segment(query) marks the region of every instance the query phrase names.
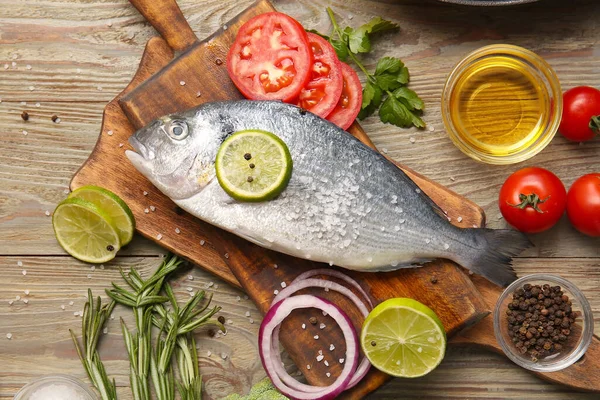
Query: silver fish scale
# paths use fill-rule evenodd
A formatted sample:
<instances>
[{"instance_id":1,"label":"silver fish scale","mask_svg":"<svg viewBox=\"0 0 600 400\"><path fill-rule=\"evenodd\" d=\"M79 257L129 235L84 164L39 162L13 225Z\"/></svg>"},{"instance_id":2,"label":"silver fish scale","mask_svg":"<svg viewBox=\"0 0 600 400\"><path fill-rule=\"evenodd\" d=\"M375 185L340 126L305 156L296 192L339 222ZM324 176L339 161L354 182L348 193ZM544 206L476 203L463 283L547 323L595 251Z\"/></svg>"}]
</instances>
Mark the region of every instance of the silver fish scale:
<instances>
[{"instance_id":1,"label":"silver fish scale","mask_svg":"<svg viewBox=\"0 0 600 400\"><path fill-rule=\"evenodd\" d=\"M240 101L208 104L183 117L192 118L203 123L188 123L195 128L189 135L213 135L221 138L224 132L257 129L269 131L280 137L288 146L294 163L292 178L286 190L275 200L259 203L245 203L233 201L214 179L199 193L187 199L174 201L183 209L210 223L235 233L262 246L296 256L330 263L353 269L383 270L437 257L447 257L454 243L461 242L456 229L435 213L428 201L406 175L382 156L364 145L349 134L330 123L293 106L278 102L259 102ZM212 160L203 160L202 165L214 164L214 155ZM450 245L450 250L443 248L446 243Z\"/></svg>"}]
</instances>

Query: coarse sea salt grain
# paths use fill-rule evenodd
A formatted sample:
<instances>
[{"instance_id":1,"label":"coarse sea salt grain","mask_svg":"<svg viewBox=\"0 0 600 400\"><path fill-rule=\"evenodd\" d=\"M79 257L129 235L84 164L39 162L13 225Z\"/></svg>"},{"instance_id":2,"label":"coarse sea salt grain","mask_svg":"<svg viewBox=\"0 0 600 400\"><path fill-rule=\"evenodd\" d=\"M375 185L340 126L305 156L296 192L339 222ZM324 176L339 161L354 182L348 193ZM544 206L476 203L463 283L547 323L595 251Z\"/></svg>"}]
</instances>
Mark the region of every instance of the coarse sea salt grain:
<instances>
[{"instance_id":1,"label":"coarse sea salt grain","mask_svg":"<svg viewBox=\"0 0 600 400\"><path fill-rule=\"evenodd\" d=\"M326 359L324 362L324 365L328 367L329 365L328 361Z\"/></svg>"},{"instance_id":2,"label":"coarse sea salt grain","mask_svg":"<svg viewBox=\"0 0 600 400\"><path fill-rule=\"evenodd\" d=\"M151 211L147 208L145 208L144 211L145 214L147 214Z\"/></svg>"},{"instance_id":3,"label":"coarse sea salt grain","mask_svg":"<svg viewBox=\"0 0 600 400\"><path fill-rule=\"evenodd\" d=\"M186 82L182 80L183 81L181 81L178 83L182 86L185 86Z\"/></svg>"},{"instance_id":4,"label":"coarse sea salt grain","mask_svg":"<svg viewBox=\"0 0 600 400\"><path fill-rule=\"evenodd\" d=\"M71 300L69 303L70 306L73 306L74 304L73 300L72 302Z\"/></svg>"},{"instance_id":5,"label":"coarse sea salt grain","mask_svg":"<svg viewBox=\"0 0 600 400\"><path fill-rule=\"evenodd\" d=\"M161 240L163 236L161 235L163 234L158 233L160 234L157 234L156 238L157 240Z\"/></svg>"},{"instance_id":6,"label":"coarse sea salt grain","mask_svg":"<svg viewBox=\"0 0 600 400\"><path fill-rule=\"evenodd\" d=\"M277 295L279 294L279 291L278 290L274 290L274 294Z\"/></svg>"},{"instance_id":7,"label":"coarse sea salt grain","mask_svg":"<svg viewBox=\"0 0 600 400\"><path fill-rule=\"evenodd\" d=\"M22 261L17 261L17 265L18 267L22 267L23 265Z\"/></svg>"},{"instance_id":8,"label":"coarse sea salt grain","mask_svg":"<svg viewBox=\"0 0 600 400\"><path fill-rule=\"evenodd\" d=\"M175 228L175 232L176 234L180 234L181 232L182 231L178 228Z\"/></svg>"},{"instance_id":9,"label":"coarse sea salt grain","mask_svg":"<svg viewBox=\"0 0 600 400\"><path fill-rule=\"evenodd\" d=\"M24 130L23 129L22 133L25 137L26 136L28 135L28 131Z\"/></svg>"},{"instance_id":10,"label":"coarse sea salt grain","mask_svg":"<svg viewBox=\"0 0 600 400\"><path fill-rule=\"evenodd\" d=\"M194 280L194 276L192 275L188 275L187 278L188 280L193 281Z\"/></svg>"},{"instance_id":11,"label":"coarse sea salt grain","mask_svg":"<svg viewBox=\"0 0 600 400\"><path fill-rule=\"evenodd\" d=\"M246 317L250 317L251 313L250 315L250 311L246 311L245 315Z\"/></svg>"},{"instance_id":12,"label":"coarse sea salt grain","mask_svg":"<svg viewBox=\"0 0 600 400\"><path fill-rule=\"evenodd\" d=\"M329 348L330 351L333 351L335 348L334 344L331 344Z\"/></svg>"},{"instance_id":13,"label":"coarse sea salt grain","mask_svg":"<svg viewBox=\"0 0 600 400\"><path fill-rule=\"evenodd\" d=\"M6 336L8 340L11 340L13 336L12 333L7 333Z\"/></svg>"},{"instance_id":14,"label":"coarse sea salt grain","mask_svg":"<svg viewBox=\"0 0 600 400\"><path fill-rule=\"evenodd\" d=\"M22 275L26 276L27 275L27 271L25 270L23 270L22 273Z\"/></svg>"},{"instance_id":15,"label":"coarse sea salt grain","mask_svg":"<svg viewBox=\"0 0 600 400\"><path fill-rule=\"evenodd\" d=\"M29 302L29 300L27 299L23 299L23 303L26 304L30 303Z\"/></svg>"},{"instance_id":16,"label":"coarse sea salt grain","mask_svg":"<svg viewBox=\"0 0 600 400\"><path fill-rule=\"evenodd\" d=\"M324 356L322 355L318 355L316 358L317 361L319 362L323 360Z\"/></svg>"},{"instance_id":17,"label":"coarse sea salt grain","mask_svg":"<svg viewBox=\"0 0 600 400\"><path fill-rule=\"evenodd\" d=\"M29 289L26 289L24 292L25 295L29 295L30 293Z\"/></svg>"},{"instance_id":18,"label":"coarse sea salt grain","mask_svg":"<svg viewBox=\"0 0 600 400\"><path fill-rule=\"evenodd\" d=\"M463 221L463 219L460 215L457 219L457 220L459 223Z\"/></svg>"},{"instance_id":19,"label":"coarse sea salt grain","mask_svg":"<svg viewBox=\"0 0 600 400\"><path fill-rule=\"evenodd\" d=\"M319 327L321 330L325 328L327 326L323 323L321 323Z\"/></svg>"},{"instance_id":20,"label":"coarse sea salt grain","mask_svg":"<svg viewBox=\"0 0 600 400\"><path fill-rule=\"evenodd\" d=\"M343 364L345 360L344 358L340 358L339 361L340 364Z\"/></svg>"},{"instance_id":21,"label":"coarse sea salt grain","mask_svg":"<svg viewBox=\"0 0 600 400\"><path fill-rule=\"evenodd\" d=\"M314 338L316 340L320 339L319 338L319 335L314 335L313 339Z\"/></svg>"},{"instance_id":22,"label":"coarse sea salt grain","mask_svg":"<svg viewBox=\"0 0 600 400\"><path fill-rule=\"evenodd\" d=\"M51 384L40 387L28 396L28 400L60 400L64 399L75 400L85 400L89 397L83 394L81 390L68 385L62 384Z\"/></svg>"},{"instance_id":23,"label":"coarse sea salt grain","mask_svg":"<svg viewBox=\"0 0 600 400\"><path fill-rule=\"evenodd\" d=\"M305 331L306 327L306 324L303 323L302 325L302 329L304 329Z\"/></svg>"},{"instance_id":24,"label":"coarse sea salt grain","mask_svg":"<svg viewBox=\"0 0 600 400\"><path fill-rule=\"evenodd\" d=\"M63 310L65 310L65 305L64 304L59 307Z\"/></svg>"},{"instance_id":25,"label":"coarse sea salt grain","mask_svg":"<svg viewBox=\"0 0 600 400\"><path fill-rule=\"evenodd\" d=\"M115 133L111 130L108 130L107 133L107 135L111 136Z\"/></svg>"}]
</instances>

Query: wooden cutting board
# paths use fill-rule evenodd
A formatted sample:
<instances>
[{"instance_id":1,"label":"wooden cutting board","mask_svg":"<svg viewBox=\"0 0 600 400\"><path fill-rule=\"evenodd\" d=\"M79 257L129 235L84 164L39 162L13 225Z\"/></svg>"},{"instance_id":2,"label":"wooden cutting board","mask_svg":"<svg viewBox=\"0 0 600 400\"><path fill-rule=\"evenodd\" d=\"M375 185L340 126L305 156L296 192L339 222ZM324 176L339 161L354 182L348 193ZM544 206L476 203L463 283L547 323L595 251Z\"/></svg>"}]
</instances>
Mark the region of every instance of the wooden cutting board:
<instances>
[{"instance_id":1,"label":"wooden cutting board","mask_svg":"<svg viewBox=\"0 0 600 400\"><path fill-rule=\"evenodd\" d=\"M159 116L209 101L240 98L239 93L230 82L224 67L225 54L239 26L252 16L274 9L267 1L261 1L227 24L226 28L202 42L198 42L174 1L151 2L131 1L150 21L167 41L155 37L149 41L134 79L123 92L106 106L99 140L89 159L75 175L71 183L72 190L87 184L97 184L112 190L124 199L132 209L136 218L138 232L233 284L244 288L263 313L267 310L276 290L282 281L288 283L302 271L320 266L314 263L297 259L263 249L202 222L181 210L135 170L124 155L128 138L136 129ZM485 301L458 265L439 259L422 268L382 274L351 273L365 288L376 302L392 297L403 296L415 298L432 307L441 318L450 337L475 323L488 314L500 290L483 279L479 282L487 288ZM326 368L313 361L318 349L311 334L299 335L301 322L307 320L311 313L299 313L288 320L282 330L282 342L311 383L324 385L332 382L325 376ZM433 200L444 208L454 223L460 215L463 219L459 226L481 226L484 222L484 214L478 206L405 167L401 167ZM361 398L381 385L389 377L372 370L357 388L346 394L347 398ZM477 343L499 350L489 326L483 325L485 329L472 328L466 336L456 338L461 343ZM336 343L335 359L342 357L341 334L328 323L329 328L319 332L321 343ZM367 145L373 146L364 131L356 124L349 130ZM330 293L317 293L343 304L345 300ZM589 390L595 388L593 383L575 385ZM335 364L329 369L334 377L340 366ZM352 314L355 324L360 327L359 316ZM174 51L184 51L173 61ZM316 315L324 322L329 322L321 315ZM305 365L313 365L309 371Z\"/></svg>"}]
</instances>

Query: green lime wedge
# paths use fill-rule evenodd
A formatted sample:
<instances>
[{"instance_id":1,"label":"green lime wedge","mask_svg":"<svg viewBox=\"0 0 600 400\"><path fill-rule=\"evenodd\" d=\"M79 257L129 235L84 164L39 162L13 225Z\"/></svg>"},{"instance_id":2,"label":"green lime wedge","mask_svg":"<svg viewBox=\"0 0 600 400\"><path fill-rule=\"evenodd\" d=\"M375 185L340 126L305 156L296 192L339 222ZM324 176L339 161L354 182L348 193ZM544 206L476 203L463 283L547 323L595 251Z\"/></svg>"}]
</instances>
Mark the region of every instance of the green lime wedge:
<instances>
[{"instance_id":1,"label":"green lime wedge","mask_svg":"<svg viewBox=\"0 0 600 400\"><path fill-rule=\"evenodd\" d=\"M68 198L78 198L92 203L101 209L109 215L121 241L121 246L124 246L132 240L135 230L135 219L130 209L122 199L112 192L106 189L97 186L89 185L80 188L72 192Z\"/></svg>"},{"instance_id":2,"label":"green lime wedge","mask_svg":"<svg viewBox=\"0 0 600 400\"><path fill-rule=\"evenodd\" d=\"M379 370L396 377L414 378L425 375L437 367L441 362L444 356L446 348L446 335L442 323L436 315L430 308L415 300L406 298L393 298L385 301L374 308L365 320L361 332L361 346L364 353L371 363Z\"/></svg>"},{"instance_id":3,"label":"green lime wedge","mask_svg":"<svg viewBox=\"0 0 600 400\"><path fill-rule=\"evenodd\" d=\"M284 142L275 135L269 132L257 130L247 130L234 133L224 141L219 149L215 163L216 175L221 186L230 196L239 201L258 202L272 199L279 195L286 187L291 177L292 171L292 160L289 150Z\"/></svg>"},{"instance_id":4,"label":"green lime wedge","mask_svg":"<svg viewBox=\"0 0 600 400\"><path fill-rule=\"evenodd\" d=\"M112 223L110 215L92 203L78 198L67 198L56 207L52 220L56 237L60 245L72 256L83 261L93 263L102 263L113 259L120 248L120 240L117 232Z\"/></svg>"}]
</instances>

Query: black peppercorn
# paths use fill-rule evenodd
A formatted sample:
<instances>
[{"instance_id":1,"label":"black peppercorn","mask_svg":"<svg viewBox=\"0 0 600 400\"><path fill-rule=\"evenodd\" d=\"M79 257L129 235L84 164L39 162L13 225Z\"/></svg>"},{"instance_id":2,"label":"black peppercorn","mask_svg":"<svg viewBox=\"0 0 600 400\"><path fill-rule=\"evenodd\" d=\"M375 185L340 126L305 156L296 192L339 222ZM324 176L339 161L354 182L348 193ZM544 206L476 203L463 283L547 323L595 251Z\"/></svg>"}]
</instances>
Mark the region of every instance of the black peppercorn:
<instances>
[{"instance_id":1,"label":"black peppercorn","mask_svg":"<svg viewBox=\"0 0 600 400\"><path fill-rule=\"evenodd\" d=\"M506 317L508 328L508 335L519 353L528 355L535 362L542 358L562 350L565 342L570 334L570 329L577 316L576 312L572 311L572 304L559 286L525 284L514 292L511 301L507 304Z\"/></svg>"}]
</instances>

